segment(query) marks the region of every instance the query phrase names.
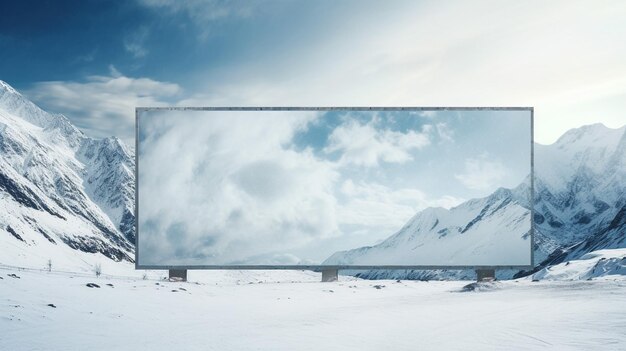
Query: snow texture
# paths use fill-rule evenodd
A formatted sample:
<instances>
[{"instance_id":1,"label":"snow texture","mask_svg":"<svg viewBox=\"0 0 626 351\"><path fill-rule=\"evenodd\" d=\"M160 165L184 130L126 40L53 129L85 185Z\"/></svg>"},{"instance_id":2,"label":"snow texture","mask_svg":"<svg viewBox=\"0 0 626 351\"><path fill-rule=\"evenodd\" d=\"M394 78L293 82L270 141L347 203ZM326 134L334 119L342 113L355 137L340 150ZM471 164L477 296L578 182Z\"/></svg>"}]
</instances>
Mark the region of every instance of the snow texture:
<instances>
[{"instance_id":1,"label":"snow texture","mask_svg":"<svg viewBox=\"0 0 626 351\"><path fill-rule=\"evenodd\" d=\"M317 273L289 271L231 271L191 272L192 283L169 282L152 275L146 280L134 277L118 277L24 271L0 268L0 345L7 350L111 350L115 349L184 350L463 350L621 350L626 349L626 281L623 276L576 282L541 281L533 282L529 279L480 285L472 291L462 292L467 282L369 281L343 277L336 283L320 283Z\"/></svg>"},{"instance_id":2,"label":"snow texture","mask_svg":"<svg viewBox=\"0 0 626 351\"><path fill-rule=\"evenodd\" d=\"M626 249L613 249L611 250L600 250L585 254L580 259L568 261L553 266L549 266L532 275L533 279L540 280L588 280L593 278L618 275L626 276Z\"/></svg>"}]
</instances>

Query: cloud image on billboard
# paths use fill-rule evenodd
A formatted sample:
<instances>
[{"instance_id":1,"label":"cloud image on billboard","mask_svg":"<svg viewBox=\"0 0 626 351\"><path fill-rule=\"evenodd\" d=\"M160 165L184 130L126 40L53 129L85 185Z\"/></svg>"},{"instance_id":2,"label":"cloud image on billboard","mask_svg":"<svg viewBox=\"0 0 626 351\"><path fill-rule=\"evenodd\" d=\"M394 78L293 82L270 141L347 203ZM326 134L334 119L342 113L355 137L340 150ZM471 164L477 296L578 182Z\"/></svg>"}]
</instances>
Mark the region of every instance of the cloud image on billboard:
<instances>
[{"instance_id":1,"label":"cloud image on billboard","mask_svg":"<svg viewBox=\"0 0 626 351\"><path fill-rule=\"evenodd\" d=\"M317 265L355 266L463 266L486 265L520 266L530 264L531 227L530 200L531 110L249 110L237 111L189 110L139 110L137 124L138 192L138 266L219 266L256 265L296 266Z\"/></svg>"}]
</instances>

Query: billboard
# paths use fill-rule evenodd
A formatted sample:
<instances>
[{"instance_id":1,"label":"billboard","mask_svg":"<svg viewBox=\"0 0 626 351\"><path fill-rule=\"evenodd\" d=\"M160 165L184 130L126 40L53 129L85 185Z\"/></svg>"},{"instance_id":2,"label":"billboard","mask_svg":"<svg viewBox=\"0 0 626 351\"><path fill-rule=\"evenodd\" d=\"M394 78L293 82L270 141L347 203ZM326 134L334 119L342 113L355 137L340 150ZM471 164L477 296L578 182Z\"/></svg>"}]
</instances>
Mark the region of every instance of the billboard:
<instances>
[{"instance_id":1,"label":"billboard","mask_svg":"<svg viewBox=\"0 0 626 351\"><path fill-rule=\"evenodd\" d=\"M532 148L533 108L136 108L136 267L147 269L207 269L412 268L416 269L497 267L526 268L532 266L533 225L532 206Z\"/></svg>"}]
</instances>

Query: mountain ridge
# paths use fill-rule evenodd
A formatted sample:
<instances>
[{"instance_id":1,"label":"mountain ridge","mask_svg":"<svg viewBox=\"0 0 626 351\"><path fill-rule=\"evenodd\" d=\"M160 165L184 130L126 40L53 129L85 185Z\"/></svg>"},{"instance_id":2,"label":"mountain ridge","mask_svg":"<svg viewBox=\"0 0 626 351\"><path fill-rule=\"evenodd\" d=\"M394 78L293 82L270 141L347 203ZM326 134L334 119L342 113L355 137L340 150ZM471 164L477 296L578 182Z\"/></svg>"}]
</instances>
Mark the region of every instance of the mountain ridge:
<instances>
[{"instance_id":1,"label":"mountain ridge","mask_svg":"<svg viewBox=\"0 0 626 351\"><path fill-rule=\"evenodd\" d=\"M64 115L47 113L4 82L0 81L0 208L0 232L7 232L0 239L0 247L6 248L1 259L13 264L39 262L42 266L50 257L72 266L90 264L97 260L105 260L133 262L136 233L134 225L135 152L116 137L100 139L90 138L74 126ZM626 126L610 128L598 123L569 130L555 142L549 145L535 144L535 257L536 271L581 257L593 250L626 248ZM419 227L434 238L470 234L476 227L486 224L486 219L506 221L506 215L528 216L530 205L523 193L529 190L531 180L527 177L520 185L512 189L498 189L485 198L470 200L454 208L460 211L472 207L444 228L442 220L449 211L442 208L430 208L416 214L403 228L407 235L395 235L395 249L403 242L416 247L416 240L411 238L409 231ZM456 277L473 277L473 272L429 271L371 271L353 273L364 278L430 279ZM507 271L501 277L523 276L533 272ZM515 234L523 241L526 234L518 230ZM370 251L380 243L363 251Z\"/></svg>"},{"instance_id":2,"label":"mountain ridge","mask_svg":"<svg viewBox=\"0 0 626 351\"><path fill-rule=\"evenodd\" d=\"M580 258L591 251L626 247L626 208L626 126L613 129L599 123L570 130L551 145L535 144L534 206L535 214L535 241L534 252L536 269L529 271L502 270L500 277L507 278L528 275L549 266ZM373 250L397 245L392 242L402 235L414 237L407 241L425 241L435 227L428 228L434 221L438 223L450 213L457 212L461 208L497 197L508 199L529 210L528 196L519 196L520 192L527 191L530 186L528 176L520 185L512 189L500 188L490 195L481 199L472 199L448 210L429 208L419 212L398 231L377 245L357 248L333 254L324 264L349 264L360 261L354 257L365 256ZM349 272L362 278L377 279L383 278L406 279L467 278L474 274L470 271L416 271L412 270L392 271L369 270ZM459 234L485 219L491 205L484 205L471 220L465 220L464 225L451 225L449 229L458 228ZM378 254L396 258L403 253L387 250ZM412 226L421 228L420 232L407 233L407 228ZM438 217L425 220L419 216L436 213ZM512 239L501 237L504 241Z\"/></svg>"},{"instance_id":3,"label":"mountain ridge","mask_svg":"<svg viewBox=\"0 0 626 351\"><path fill-rule=\"evenodd\" d=\"M71 249L89 253L97 253L116 261L133 261L134 241L135 235L134 224L134 153L115 137L96 139L88 137L61 114L51 114L41 109L5 82L0 81L0 201L0 228L22 237L22 245L13 258L19 260L30 254L60 256L53 252L64 244Z\"/></svg>"}]
</instances>

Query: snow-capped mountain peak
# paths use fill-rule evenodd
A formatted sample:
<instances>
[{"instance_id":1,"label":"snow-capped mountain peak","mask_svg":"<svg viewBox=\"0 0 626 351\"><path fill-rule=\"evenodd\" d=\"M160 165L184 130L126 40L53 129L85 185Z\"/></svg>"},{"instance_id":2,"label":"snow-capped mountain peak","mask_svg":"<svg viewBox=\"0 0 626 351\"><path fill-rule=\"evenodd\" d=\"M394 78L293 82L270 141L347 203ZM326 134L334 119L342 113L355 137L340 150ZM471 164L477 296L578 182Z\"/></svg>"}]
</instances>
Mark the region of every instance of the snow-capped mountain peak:
<instances>
[{"instance_id":1,"label":"snow-capped mountain peak","mask_svg":"<svg viewBox=\"0 0 626 351\"><path fill-rule=\"evenodd\" d=\"M94 139L86 136L72 124L65 116L44 111L6 83L0 81L0 168L0 231L11 235L0 235L0 246L17 248L3 254L2 261L17 262L31 255L59 257L59 252L66 252L60 260L70 257L83 260L71 252L75 250L100 254L115 260L132 260L134 242L134 153L117 138Z\"/></svg>"},{"instance_id":2,"label":"snow-capped mountain peak","mask_svg":"<svg viewBox=\"0 0 626 351\"><path fill-rule=\"evenodd\" d=\"M60 114L52 114L45 111L40 108L17 91L4 81L0 80L0 111L7 113L20 118L34 125L42 128L51 132L50 135L56 142L65 142L71 147L78 147L85 136L79 129L72 125L68 118Z\"/></svg>"},{"instance_id":3,"label":"snow-capped mountain peak","mask_svg":"<svg viewBox=\"0 0 626 351\"><path fill-rule=\"evenodd\" d=\"M536 175L545 184L552 188L561 190L567 187L568 181L574 173L586 172L599 179L607 175L606 171L608 167L614 167L617 160L623 165L624 156L623 149L626 143L626 126L614 129L599 123L570 130L563 135L553 145L546 145L536 144L536 154L535 163Z\"/></svg>"}]
</instances>

